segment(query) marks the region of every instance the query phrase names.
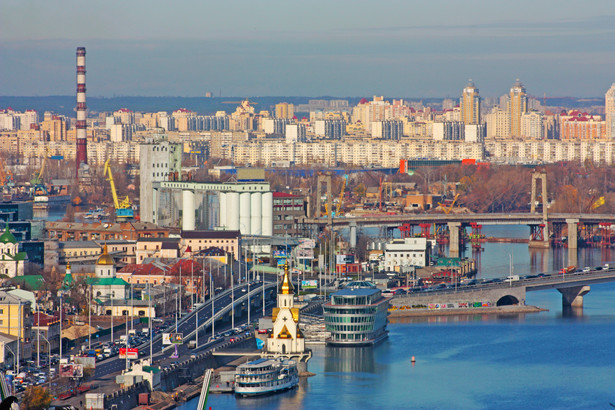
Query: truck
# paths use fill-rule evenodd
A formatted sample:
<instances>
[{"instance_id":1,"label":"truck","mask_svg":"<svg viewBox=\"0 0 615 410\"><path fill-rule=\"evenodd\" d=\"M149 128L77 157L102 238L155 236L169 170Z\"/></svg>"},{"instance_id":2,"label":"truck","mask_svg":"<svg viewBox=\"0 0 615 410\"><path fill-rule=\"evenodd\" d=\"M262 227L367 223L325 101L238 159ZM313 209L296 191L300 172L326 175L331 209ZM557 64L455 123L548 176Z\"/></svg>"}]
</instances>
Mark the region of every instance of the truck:
<instances>
[{"instance_id":1,"label":"truck","mask_svg":"<svg viewBox=\"0 0 615 410\"><path fill-rule=\"evenodd\" d=\"M575 271L577 268L576 266L572 265L569 266L565 268L560 269L559 274L563 274L575 272Z\"/></svg>"},{"instance_id":2,"label":"truck","mask_svg":"<svg viewBox=\"0 0 615 410\"><path fill-rule=\"evenodd\" d=\"M509 275L505 280L505 282L508 282L519 281L520 279L519 275Z\"/></svg>"},{"instance_id":3,"label":"truck","mask_svg":"<svg viewBox=\"0 0 615 410\"><path fill-rule=\"evenodd\" d=\"M195 349L196 347L196 340L190 340L188 343L188 348L191 349Z\"/></svg>"}]
</instances>

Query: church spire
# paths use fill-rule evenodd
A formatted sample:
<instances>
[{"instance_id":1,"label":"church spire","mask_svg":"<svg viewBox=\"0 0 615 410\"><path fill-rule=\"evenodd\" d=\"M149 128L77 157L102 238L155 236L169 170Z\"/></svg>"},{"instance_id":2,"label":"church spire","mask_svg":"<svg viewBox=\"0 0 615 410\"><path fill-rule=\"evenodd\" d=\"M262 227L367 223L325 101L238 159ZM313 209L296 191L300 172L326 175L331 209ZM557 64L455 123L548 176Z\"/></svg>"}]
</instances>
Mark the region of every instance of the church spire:
<instances>
[{"instance_id":1,"label":"church spire","mask_svg":"<svg viewBox=\"0 0 615 410\"><path fill-rule=\"evenodd\" d=\"M286 261L284 268L284 275L280 293L282 294L291 295L289 294L294 294L294 288L291 281L289 277L289 270L288 261Z\"/></svg>"}]
</instances>

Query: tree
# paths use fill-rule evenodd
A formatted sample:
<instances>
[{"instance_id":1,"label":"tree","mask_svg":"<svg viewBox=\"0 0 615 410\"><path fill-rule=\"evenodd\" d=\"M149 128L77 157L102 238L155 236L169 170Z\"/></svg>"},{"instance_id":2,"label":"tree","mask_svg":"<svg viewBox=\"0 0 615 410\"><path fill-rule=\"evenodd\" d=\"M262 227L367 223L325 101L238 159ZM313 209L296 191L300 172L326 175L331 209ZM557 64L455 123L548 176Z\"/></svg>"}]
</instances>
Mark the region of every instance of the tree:
<instances>
[{"instance_id":1,"label":"tree","mask_svg":"<svg viewBox=\"0 0 615 410\"><path fill-rule=\"evenodd\" d=\"M41 386L28 386L25 391L22 399L23 407L28 410L43 410L49 408L52 400L52 397L48 389Z\"/></svg>"}]
</instances>

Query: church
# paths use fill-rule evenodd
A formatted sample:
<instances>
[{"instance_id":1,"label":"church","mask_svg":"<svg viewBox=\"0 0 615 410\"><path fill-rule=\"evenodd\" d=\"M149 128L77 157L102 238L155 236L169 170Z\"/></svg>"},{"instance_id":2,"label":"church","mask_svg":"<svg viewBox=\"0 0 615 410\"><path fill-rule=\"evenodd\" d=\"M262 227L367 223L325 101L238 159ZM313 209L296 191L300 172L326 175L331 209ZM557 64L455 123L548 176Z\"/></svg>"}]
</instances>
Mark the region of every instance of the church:
<instances>
[{"instance_id":1,"label":"church","mask_svg":"<svg viewBox=\"0 0 615 410\"><path fill-rule=\"evenodd\" d=\"M290 279L289 274L288 263L286 263L281 287L277 296L277 307L273 309L272 318L273 324L273 328L267 339L265 356L270 357L282 357L296 360L300 371L307 371L307 361L311 356L311 350L305 348L305 338L299 326L299 308L294 306L294 288Z\"/></svg>"},{"instance_id":2,"label":"church","mask_svg":"<svg viewBox=\"0 0 615 410\"><path fill-rule=\"evenodd\" d=\"M24 275L24 267L27 256L25 252L19 252L19 243L10 231L8 223L7 222L4 233L0 237L0 273L11 278Z\"/></svg>"}]
</instances>

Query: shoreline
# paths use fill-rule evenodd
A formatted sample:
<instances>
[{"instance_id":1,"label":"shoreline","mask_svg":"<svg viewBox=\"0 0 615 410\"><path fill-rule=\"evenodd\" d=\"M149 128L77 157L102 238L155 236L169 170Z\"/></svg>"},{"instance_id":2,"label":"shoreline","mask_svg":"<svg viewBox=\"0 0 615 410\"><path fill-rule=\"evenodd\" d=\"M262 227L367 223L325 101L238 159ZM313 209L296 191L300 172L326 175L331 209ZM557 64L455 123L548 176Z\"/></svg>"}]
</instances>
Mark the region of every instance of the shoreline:
<instances>
[{"instance_id":1,"label":"shoreline","mask_svg":"<svg viewBox=\"0 0 615 410\"><path fill-rule=\"evenodd\" d=\"M394 310L389 313L389 318L418 317L449 316L460 315L491 314L508 314L512 315L530 313L537 313L549 310L535 306L530 306L525 305L521 306L508 306L492 307L470 308L442 309L416 309Z\"/></svg>"}]
</instances>

